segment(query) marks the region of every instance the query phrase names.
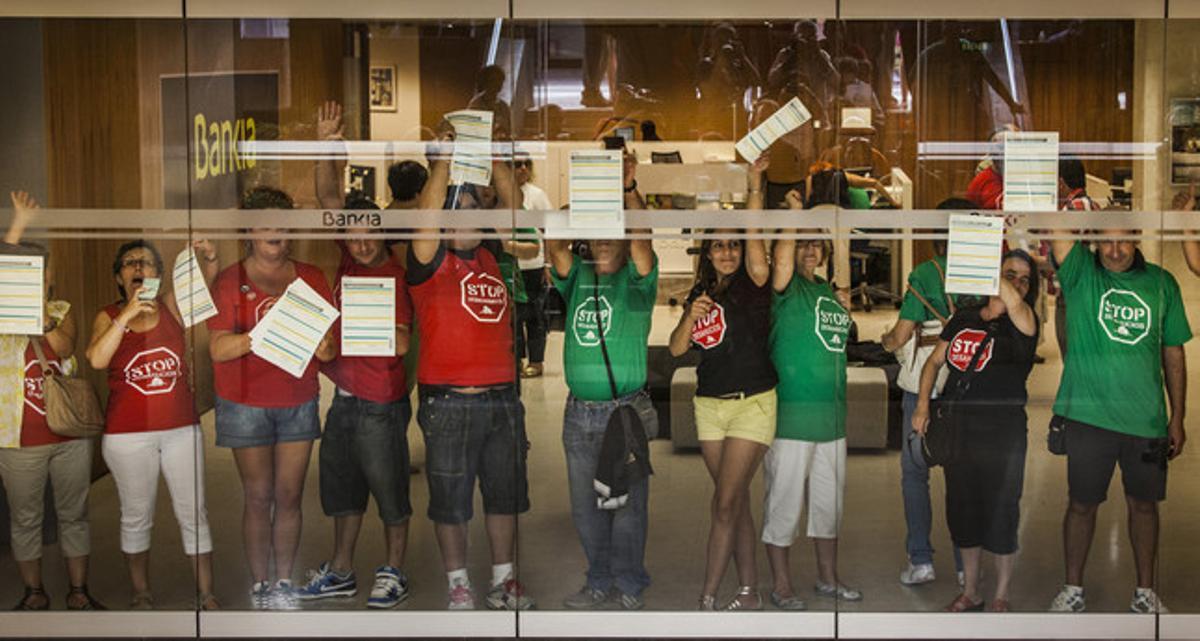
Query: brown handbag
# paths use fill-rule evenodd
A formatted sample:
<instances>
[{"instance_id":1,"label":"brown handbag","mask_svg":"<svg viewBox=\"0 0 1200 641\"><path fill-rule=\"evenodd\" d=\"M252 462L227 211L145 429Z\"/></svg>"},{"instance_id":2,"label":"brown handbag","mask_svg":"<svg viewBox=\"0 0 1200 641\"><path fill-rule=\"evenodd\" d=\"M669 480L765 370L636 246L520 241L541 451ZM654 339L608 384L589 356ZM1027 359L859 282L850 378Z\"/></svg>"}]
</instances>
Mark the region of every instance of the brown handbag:
<instances>
[{"instance_id":1,"label":"brown handbag","mask_svg":"<svg viewBox=\"0 0 1200 641\"><path fill-rule=\"evenodd\" d=\"M50 368L40 344L40 338L31 336L30 340L37 355L43 376L43 392L47 423L51 431L58 436L73 438L85 438L98 436L103 433L105 425L105 416L101 408L97 395L89 382L80 378L54 374Z\"/></svg>"}]
</instances>

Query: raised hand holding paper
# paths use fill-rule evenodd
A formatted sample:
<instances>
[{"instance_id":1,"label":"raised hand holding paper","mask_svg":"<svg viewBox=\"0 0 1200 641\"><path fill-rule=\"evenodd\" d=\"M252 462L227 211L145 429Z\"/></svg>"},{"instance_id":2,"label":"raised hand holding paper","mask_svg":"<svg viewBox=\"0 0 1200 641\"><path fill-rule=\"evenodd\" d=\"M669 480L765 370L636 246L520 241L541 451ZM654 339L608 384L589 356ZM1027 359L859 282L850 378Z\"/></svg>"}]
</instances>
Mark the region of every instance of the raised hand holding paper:
<instances>
[{"instance_id":1,"label":"raised hand holding paper","mask_svg":"<svg viewBox=\"0 0 1200 641\"><path fill-rule=\"evenodd\" d=\"M493 122L493 113L489 111L473 110L461 110L446 114L445 118L454 127L455 133L454 150L451 162L450 180L452 184L462 184L466 183L487 186L491 181L491 149Z\"/></svg>"},{"instance_id":2,"label":"raised hand holding paper","mask_svg":"<svg viewBox=\"0 0 1200 641\"><path fill-rule=\"evenodd\" d=\"M44 317L43 290L44 258L39 256L0 255L0 334L42 335L45 321Z\"/></svg>"},{"instance_id":3,"label":"raised hand holding paper","mask_svg":"<svg viewBox=\"0 0 1200 641\"><path fill-rule=\"evenodd\" d=\"M275 304L251 331L251 352L282 369L297 378L301 377L319 346L326 332L339 315L338 311L301 278L291 283Z\"/></svg>"},{"instance_id":4,"label":"raised hand holding paper","mask_svg":"<svg viewBox=\"0 0 1200 641\"><path fill-rule=\"evenodd\" d=\"M811 118L811 114L797 96L789 101L748 134L736 143L736 148L743 158L752 163L779 138L808 122Z\"/></svg>"},{"instance_id":5,"label":"raised hand holding paper","mask_svg":"<svg viewBox=\"0 0 1200 641\"><path fill-rule=\"evenodd\" d=\"M156 277L148 277L143 279L142 285L137 297L139 301L152 301L157 297L161 282L161 279Z\"/></svg>"},{"instance_id":6,"label":"raised hand holding paper","mask_svg":"<svg viewBox=\"0 0 1200 641\"><path fill-rule=\"evenodd\" d=\"M341 305L342 309L341 354L348 356L396 356L396 311L395 307L396 291L395 279L390 277L358 277L344 276L341 281Z\"/></svg>"},{"instance_id":7,"label":"raised hand holding paper","mask_svg":"<svg viewBox=\"0 0 1200 641\"><path fill-rule=\"evenodd\" d=\"M187 247L176 256L173 271L173 285L174 293L184 327L190 327L217 314L217 310L203 277L203 273L192 248Z\"/></svg>"},{"instance_id":8,"label":"raised hand holding paper","mask_svg":"<svg viewBox=\"0 0 1200 641\"><path fill-rule=\"evenodd\" d=\"M950 216L950 222L945 291L952 294L983 295L994 295L998 294L1004 231L1004 218L1000 216L984 216L955 214Z\"/></svg>"}]
</instances>

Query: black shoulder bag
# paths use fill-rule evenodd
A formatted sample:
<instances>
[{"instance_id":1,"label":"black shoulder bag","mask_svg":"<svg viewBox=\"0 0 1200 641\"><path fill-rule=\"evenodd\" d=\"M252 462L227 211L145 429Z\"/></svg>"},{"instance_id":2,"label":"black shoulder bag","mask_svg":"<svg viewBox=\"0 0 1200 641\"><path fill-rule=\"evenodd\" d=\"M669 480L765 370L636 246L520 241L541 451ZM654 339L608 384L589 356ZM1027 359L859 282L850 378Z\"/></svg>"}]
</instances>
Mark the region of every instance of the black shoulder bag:
<instances>
[{"instance_id":1,"label":"black shoulder bag","mask_svg":"<svg viewBox=\"0 0 1200 641\"><path fill-rule=\"evenodd\" d=\"M990 329L980 342L964 373L959 379L953 390L932 401L929 422L921 444L921 451L928 467L943 466L958 460L964 447L961 429L958 424L960 411L956 410L956 405L965 397L976 374L976 367L980 359L993 335Z\"/></svg>"},{"instance_id":2,"label":"black shoulder bag","mask_svg":"<svg viewBox=\"0 0 1200 641\"><path fill-rule=\"evenodd\" d=\"M628 502L628 489L633 482L653 473L649 458L649 448L645 430L638 412L630 403L618 403L607 422L601 445L600 458L593 483L597 495L597 508L602 509L618 509ZM606 345L604 325L599 300L599 275L595 274L593 297L599 341L613 400L618 401L619 395Z\"/></svg>"}]
</instances>

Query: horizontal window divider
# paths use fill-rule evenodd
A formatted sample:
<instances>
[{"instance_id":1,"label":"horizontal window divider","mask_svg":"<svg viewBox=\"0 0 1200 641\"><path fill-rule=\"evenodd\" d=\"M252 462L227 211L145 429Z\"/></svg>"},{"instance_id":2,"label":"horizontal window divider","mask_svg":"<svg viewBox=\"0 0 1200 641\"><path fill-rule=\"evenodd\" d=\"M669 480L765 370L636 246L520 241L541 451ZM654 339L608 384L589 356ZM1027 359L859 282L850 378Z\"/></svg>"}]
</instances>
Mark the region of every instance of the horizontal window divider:
<instances>
[{"instance_id":1,"label":"horizontal window divider","mask_svg":"<svg viewBox=\"0 0 1200 641\"><path fill-rule=\"evenodd\" d=\"M331 636L341 638L366 637L371 638L402 637L417 638L492 638L515 637L517 632L516 613L501 611L452 612L448 611L410 611L397 610L376 612L360 611L315 612L311 611L271 612L235 611L199 612L199 638L311 638Z\"/></svg>"},{"instance_id":2,"label":"horizontal window divider","mask_svg":"<svg viewBox=\"0 0 1200 641\"><path fill-rule=\"evenodd\" d=\"M1154 639L1156 634L1156 617L1151 614L1115 613L977 613L966 616L959 613L865 612L838 612L838 634L840 638L859 639L1023 639Z\"/></svg>"},{"instance_id":3,"label":"horizontal window divider","mask_svg":"<svg viewBox=\"0 0 1200 641\"><path fill-rule=\"evenodd\" d=\"M601 612L527 611L518 614L521 638L595 638L599 637L628 638L816 638L833 639L835 632L835 612L681 612L677 611Z\"/></svg>"},{"instance_id":4,"label":"horizontal window divider","mask_svg":"<svg viewBox=\"0 0 1200 641\"><path fill-rule=\"evenodd\" d=\"M67 637L107 638L128 638L135 629L137 636L149 638L196 638L197 613L193 609L169 612L115 612L89 611L67 612L0 612L0 638L44 638Z\"/></svg>"}]
</instances>

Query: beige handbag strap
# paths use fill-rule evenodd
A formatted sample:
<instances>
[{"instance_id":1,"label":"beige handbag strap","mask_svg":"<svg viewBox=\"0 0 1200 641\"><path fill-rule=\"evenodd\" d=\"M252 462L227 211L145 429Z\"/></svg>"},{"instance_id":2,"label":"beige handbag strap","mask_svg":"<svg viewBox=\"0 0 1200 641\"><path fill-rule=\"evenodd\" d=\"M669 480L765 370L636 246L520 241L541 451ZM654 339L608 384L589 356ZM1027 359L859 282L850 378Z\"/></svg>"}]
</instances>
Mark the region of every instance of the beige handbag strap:
<instances>
[{"instance_id":1,"label":"beige handbag strap","mask_svg":"<svg viewBox=\"0 0 1200 641\"><path fill-rule=\"evenodd\" d=\"M955 314L956 311L953 299L948 293L945 293L945 285L946 275L941 265L935 260L933 260L934 267L936 268L943 283L943 291L950 314L951 315ZM943 324L945 321L943 318Z\"/></svg>"},{"instance_id":2,"label":"beige handbag strap","mask_svg":"<svg viewBox=\"0 0 1200 641\"><path fill-rule=\"evenodd\" d=\"M39 362L43 377L50 377L54 375L45 357L44 352L40 344L40 337L34 336L28 336Z\"/></svg>"}]
</instances>

